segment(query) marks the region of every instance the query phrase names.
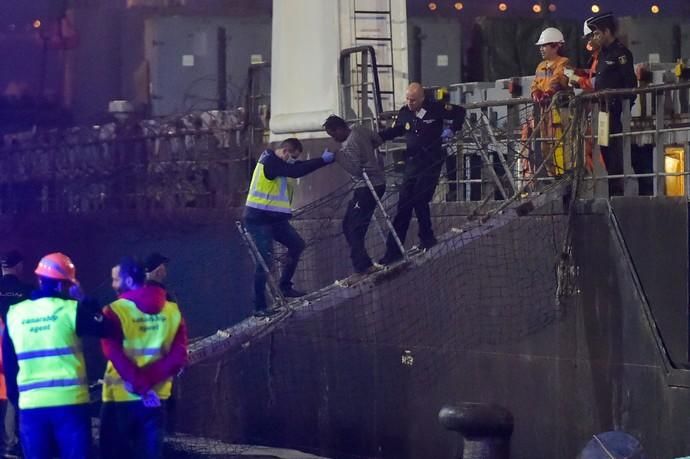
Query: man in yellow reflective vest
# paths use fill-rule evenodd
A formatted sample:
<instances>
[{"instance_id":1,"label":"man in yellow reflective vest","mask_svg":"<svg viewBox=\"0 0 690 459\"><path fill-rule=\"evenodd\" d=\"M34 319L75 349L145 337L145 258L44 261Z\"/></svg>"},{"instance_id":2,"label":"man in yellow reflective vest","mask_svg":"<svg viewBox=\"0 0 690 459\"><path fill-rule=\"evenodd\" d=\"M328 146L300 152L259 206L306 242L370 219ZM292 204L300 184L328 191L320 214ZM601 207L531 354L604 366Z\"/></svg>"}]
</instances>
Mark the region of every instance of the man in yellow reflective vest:
<instances>
[{"instance_id":1,"label":"man in yellow reflective vest","mask_svg":"<svg viewBox=\"0 0 690 459\"><path fill-rule=\"evenodd\" d=\"M165 404L171 393L173 377L183 368L187 361L187 338L186 327L177 304L166 299L166 291L159 286L147 284L144 267L132 258L124 258L113 271L113 286L119 293L119 298L104 309L104 315L114 326L113 336L102 340L103 353L108 360L103 384L100 441L100 450L102 459L139 458L161 458L164 435Z\"/></svg>"},{"instance_id":2,"label":"man in yellow reflective vest","mask_svg":"<svg viewBox=\"0 0 690 459\"><path fill-rule=\"evenodd\" d=\"M292 215L292 201L294 190L294 179L302 177L334 161L336 155L328 150L324 151L321 157L304 161L297 161L303 150L301 142L295 138L288 138L282 142L276 151L268 150L263 152L254 171L245 206L244 221L246 229L253 239L260 254L270 268L272 260L274 240L287 247L287 259L280 278L279 287L285 297L299 297L305 294L293 288L292 280L301 254L305 247L304 241L289 222ZM254 290L256 315L268 315L265 293L267 277L261 266L257 263Z\"/></svg>"},{"instance_id":3,"label":"man in yellow reflective vest","mask_svg":"<svg viewBox=\"0 0 690 459\"><path fill-rule=\"evenodd\" d=\"M20 435L25 459L52 459L52 444L57 445L61 458L79 459L88 457L91 443L88 384L80 336L88 335L102 337L109 333L109 327L97 307L83 299L76 277L76 269L70 258L61 253L51 253L41 259L34 273L38 276L39 289L29 299L9 307L2 350L9 398L19 407Z\"/></svg>"}]
</instances>

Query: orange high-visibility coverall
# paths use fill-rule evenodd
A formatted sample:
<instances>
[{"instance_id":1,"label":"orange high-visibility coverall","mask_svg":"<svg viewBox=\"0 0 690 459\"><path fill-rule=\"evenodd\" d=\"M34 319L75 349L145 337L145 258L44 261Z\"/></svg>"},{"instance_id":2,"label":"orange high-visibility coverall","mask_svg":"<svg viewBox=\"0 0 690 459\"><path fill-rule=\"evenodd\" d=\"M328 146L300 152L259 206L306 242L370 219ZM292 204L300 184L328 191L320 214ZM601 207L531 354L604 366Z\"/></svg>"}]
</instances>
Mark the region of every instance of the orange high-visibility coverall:
<instances>
[{"instance_id":1,"label":"orange high-visibility coverall","mask_svg":"<svg viewBox=\"0 0 690 459\"><path fill-rule=\"evenodd\" d=\"M562 114L560 109L554 107L550 110L542 110L542 116L546 118L542 124L539 135L543 138L553 138L557 141L543 141L542 146L542 155L546 161L546 169L550 175L561 175L569 166L562 140L563 130ZM538 91L550 97L560 91L569 89L568 78L564 72L569 63L568 58L560 56L553 60L544 60L537 67L534 80L531 86L531 92L533 99Z\"/></svg>"}]
</instances>

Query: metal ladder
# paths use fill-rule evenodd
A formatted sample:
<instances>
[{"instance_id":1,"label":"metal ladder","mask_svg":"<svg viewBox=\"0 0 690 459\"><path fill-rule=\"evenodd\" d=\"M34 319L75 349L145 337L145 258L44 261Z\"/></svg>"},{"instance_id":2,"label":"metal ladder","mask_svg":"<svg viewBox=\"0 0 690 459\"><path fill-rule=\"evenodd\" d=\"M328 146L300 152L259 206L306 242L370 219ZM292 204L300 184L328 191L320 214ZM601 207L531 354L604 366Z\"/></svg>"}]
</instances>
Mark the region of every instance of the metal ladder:
<instances>
[{"instance_id":1,"label":"metal ladder","mask_svg":"<svg viewBox=\"0 0 690 459\"><path fill-rule=\"evenodd\" d=\"M353 0L354 4L353 22L355 46L372 46L375 50L376 55L385 62L377 65L382 87L380 91L384 111L395 111L395 100L394 67L392 9L391 0ZM369 94L359 94L363 98L368 98ZM387 22L387 27L381 24L381 20ZM361 72L367 70L360 67Z\"/></svg>"}]
</instances>

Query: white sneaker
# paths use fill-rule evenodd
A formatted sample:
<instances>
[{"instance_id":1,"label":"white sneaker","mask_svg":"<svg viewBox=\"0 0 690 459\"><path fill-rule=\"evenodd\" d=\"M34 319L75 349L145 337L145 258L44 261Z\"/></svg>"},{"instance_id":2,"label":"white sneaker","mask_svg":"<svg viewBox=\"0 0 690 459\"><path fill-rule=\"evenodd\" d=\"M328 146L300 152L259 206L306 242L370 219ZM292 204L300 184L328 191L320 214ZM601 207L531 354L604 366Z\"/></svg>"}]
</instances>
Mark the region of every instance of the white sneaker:
<instances>
[{"instance_id":1,"label":"white sneaker","mask_svg":"<svg viewBox=\"0 0 690 459\"><path fill-rule=\"evenodd\" d=\"M335 281L335 285L339 287L345 287L343 288L349 287L353 285L363 279L365 275L361 273L355 273L343 279L337 280Z\"/></svg>"},{"instance_id":2,"label":"white sneaker","mask_svg":"<svg viewBox=\"0 0 690 459\"><path fill-rule=\"evenodd\" d=\"M342 287L348 287L353 285L362 280L368 276L384 269L384 266L377 263L373 263L366 271L359 273L356 272L344 279L335 281L335 285Z\"/></svg>"}]
</instances>

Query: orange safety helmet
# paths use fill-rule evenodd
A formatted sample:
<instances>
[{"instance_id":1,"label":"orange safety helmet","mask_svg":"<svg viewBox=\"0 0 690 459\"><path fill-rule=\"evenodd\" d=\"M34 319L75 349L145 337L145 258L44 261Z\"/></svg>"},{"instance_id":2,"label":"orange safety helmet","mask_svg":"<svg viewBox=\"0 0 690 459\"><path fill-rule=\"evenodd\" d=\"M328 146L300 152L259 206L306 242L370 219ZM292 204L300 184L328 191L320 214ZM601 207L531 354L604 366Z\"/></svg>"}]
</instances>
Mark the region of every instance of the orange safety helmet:
<instances>
[{"instance_id":1,"label":"orange safety helmet","mask_svg":"<svg viewBox=\"0 0 690 459\"><path fill-rule=\"evenodd\" d=\"M61 253L57 252L46 255L40 260L38 265L34 272L38 276L54 279L68 281L74 284L78 283L76 279L76 269L73 263L69 257Z\"/></svg>"}]
</instances>

